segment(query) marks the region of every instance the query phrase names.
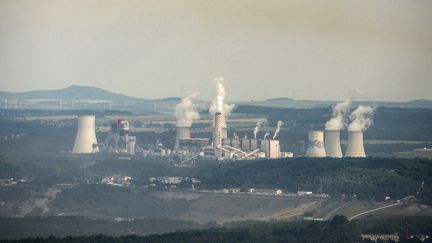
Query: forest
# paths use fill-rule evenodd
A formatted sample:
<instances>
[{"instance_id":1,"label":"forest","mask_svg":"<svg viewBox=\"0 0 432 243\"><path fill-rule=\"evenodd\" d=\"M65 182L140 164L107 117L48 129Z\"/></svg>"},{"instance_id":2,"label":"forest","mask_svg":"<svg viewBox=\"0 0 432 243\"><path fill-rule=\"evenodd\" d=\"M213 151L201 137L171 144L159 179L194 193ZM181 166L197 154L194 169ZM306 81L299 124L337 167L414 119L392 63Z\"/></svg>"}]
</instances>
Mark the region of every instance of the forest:
<instances>
[{"instance_id":1,"label":"forest","mask_svg":"<svg viewBox=\"0 0 432 243\"><path fill-rule=\"evenodd\" d=\"M34 238L27 238L16 240L12 240L2 239L0 242L9 243L45 242L49 243L60 242L132 242L173 242L177 243L190 242L291 242L295 243L300 242L304 243L327 242L331 243L346 242L369 242L371 241L361 239L360 234L365 233L399 234L401 243L410 242L420 242L416 235L431 233L432 223L432 218L413 218L397 219L375 220L361 221L363 220L349 221L343 216L336 215L332 220L319 222L310 221L292 222L269 222L265 223L251 222L236 224L222 228L213 228L197 230L183 230L170 233L147 235L149 236L139 236L132 234L121 236L110 236L98 234L90 235L58 237L51 236L44 238L40 237ZM107 223L97 222L103 227ZM432 242L428 238L425 242ZM77 229L80 227L71 225ZM34 219L26 219L30 221Z\"/></svg>"}]
</instances>

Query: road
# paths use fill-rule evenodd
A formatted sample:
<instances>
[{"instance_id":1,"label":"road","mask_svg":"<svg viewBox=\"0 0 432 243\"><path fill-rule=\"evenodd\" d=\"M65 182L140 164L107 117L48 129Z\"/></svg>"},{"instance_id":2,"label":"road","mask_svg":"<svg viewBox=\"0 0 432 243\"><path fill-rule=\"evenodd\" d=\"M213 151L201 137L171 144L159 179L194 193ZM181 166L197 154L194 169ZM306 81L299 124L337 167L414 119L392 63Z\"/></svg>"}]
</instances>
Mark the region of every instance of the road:
<instances>
[{"instance_id":1,"label":"road","mask_svg":"<svg viewBox=\"0 0 432 243\"><path fill-rule=\"evenodd\" d=\"M357 214L353 216L348 219L350 221L360 216L373 212L381 210L392 207L397 206L403 204L402 202L398 202L400 203L396 203L389 205L388 205L378 208L370 210Z\"/></svg>"},{"instance_id":2,"label":"road","mask_svg":"<svg viewBox=\"0 0 432 243\"><path fill-rule=\"evenodd\" d=\"M332 211L324 217L324 220L330 220L336 213L338 211L344 207L349 203L346 202L344 203Z\"/></svg>"}]
</instances>

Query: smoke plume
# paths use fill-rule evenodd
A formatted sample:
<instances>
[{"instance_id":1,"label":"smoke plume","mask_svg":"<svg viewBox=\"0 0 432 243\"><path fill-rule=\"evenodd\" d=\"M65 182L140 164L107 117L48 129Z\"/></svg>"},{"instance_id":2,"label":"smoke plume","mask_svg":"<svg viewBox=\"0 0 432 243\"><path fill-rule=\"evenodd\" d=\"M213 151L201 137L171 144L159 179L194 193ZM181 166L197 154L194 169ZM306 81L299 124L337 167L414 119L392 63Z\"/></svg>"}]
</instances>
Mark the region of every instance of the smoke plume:
<instances>
[{"instance_id":1,"label":"smoke plume","mask_svg":"<svg viewBox=\"0 0 432 243\"><path fill-rule=\"evenodd\" d=\"M261 118L261 119L258 120L256 124L256 127L255 127L253 132L255 140L257 137L257 133L258 133L260 128L265 121L265 120Z\"/></svg>"},{"instance_id":2,"label":"smoke plume","mask_svg":"<svg viewBox=\"0 0 432 243\"><path fill-rule=\"evenodd\" d=\"M193 121L198 119L200 118L199 113L197 110L197 105L193 102L198 98L199 94L200 93L196 92L186 97L182 98L181 102L176 105L175 112L175 116L177 119L177 124L175 124L179 127L189 127L191 126Z\"/></svg>"},{"instance_id":3,"label":"smoke plume","mask_svg":"<svg viewBox=\"0 0 432 243\"><path fill-rule=\"evenodd\" d=\"M348 131L364 131L368 128L373 124L373 116L375 109L369 106L364 106L360 105L359 107L350 114L350 118L351 122L348 127Z\"/></svg>"},{"instance_id":4,"label":"smoke plume","mask_svg":"<svg viewBox=\"0 0 432 243\"><path fill-rule=\"evenodd\" d=\"M328 121L326 122L325 127L326 130L340 130L344 128L347 124L347 114L351 105L351 103L348 99L344 101L337 104L333 107L333 111L332 118Z\"/></svg>"},{"instance_id":5,"label":"smoke plume","mask_svg":"<svg viewBox=\"0 0 432 243\"><path fill-rule=\"evenodd\" d=\"M221 119L222 127L226 129L226 117L228 117L234 107L234 104L226 104L224 103L225 95L225 88L223 84L224 80L223 77L219 77L221 78L215 78L216 88L216 95L209 109L209 113L212 114L219 112L222 114Z\"/></svg>"},{"instance_id":6,"label":"smoke plume","mask_svg":"<svg viewBox=\"0 0 432 243\"><path fill-rule=\"evenodd\" d=\"M264 135L263 139L265 140L270 134L271 133L266 132Z\"/></svg>"},{"instance_id":7,"label":"smoke plume","mask_svg":"<svg viewBox=\"0 0 432 243\"><path fill-rule=\"evenodd\" d=\"M281 127L283 124L283 122L282 121L278 121L277 124L277 125L273 138L274 139L277 137L280 131Z\"/></svg>"}]
</instances>

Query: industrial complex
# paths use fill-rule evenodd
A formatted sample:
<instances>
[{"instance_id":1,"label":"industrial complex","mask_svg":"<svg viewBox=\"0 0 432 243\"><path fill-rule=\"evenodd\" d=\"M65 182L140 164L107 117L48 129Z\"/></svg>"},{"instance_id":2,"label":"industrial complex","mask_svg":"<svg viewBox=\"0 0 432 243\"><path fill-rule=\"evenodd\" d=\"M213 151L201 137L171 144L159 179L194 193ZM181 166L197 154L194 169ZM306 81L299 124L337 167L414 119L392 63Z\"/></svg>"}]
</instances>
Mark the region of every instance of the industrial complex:
<instances>
[{"instance_id":1,"label":"industrial complex","mask_svg":"<svg viewBox=\"0 0 432 243\"><path fill-rule=\"evenodd\" d=\"M176 124L175 143L173 148L163 148L156 156L165 157L180 157L184 162L197 158L221 160L270 159L293 157L293 152L281 151L278 135L284 122L279 121L272 137L268 131L262 139L257 138L257 134L265 119L259 119L253 132L253 138L240 138L233 132L231 138L228 134L227 117L234 105L224 104L225 92L222 78L217 78L216 83L216 95L208 111L212 116L212 138L204 137L192 137L192 124L201 117L194 102L199 93L195 93L182 99L177 105L175 110ZM311 130L308 135L308 144L304 157L331 157L335 158L350 157L366 157L363 142L363 133L372 123L373 108L360 106L348 116L350 102L345 101L336 105L333 109L333 114L330 120L326 123L325 130ZM147 156L149 152L142 148L138 148L136 136L129 136L130 126L129 122L123 119L118 119L112 122L104 143L98 143L95 130L95 116L87 115L78 117L78 129L72 153L77 154L83 154L100 152ZM348 140L345 154L342 153L340 138L341 130L346 127L348 131Z\"/></svg>"}]
</instances>

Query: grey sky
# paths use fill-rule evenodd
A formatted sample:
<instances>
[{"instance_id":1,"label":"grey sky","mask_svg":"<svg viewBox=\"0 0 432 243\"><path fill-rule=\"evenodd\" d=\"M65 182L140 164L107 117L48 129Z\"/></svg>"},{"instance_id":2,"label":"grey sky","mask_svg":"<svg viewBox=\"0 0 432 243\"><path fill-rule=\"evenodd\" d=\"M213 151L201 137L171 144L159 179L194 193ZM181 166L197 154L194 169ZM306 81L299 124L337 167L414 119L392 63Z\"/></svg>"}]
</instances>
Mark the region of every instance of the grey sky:
<instances>
[{"instance_id":1,"label":"grey sky","mask_svg":"<svg viewBox=\"0 0 432 243\"><path fill-rule=\"evenodd\" d=\"M199 90L203 98L208 99L212 96L214 87L213 78L224 75L228 100L254 100L275 97L293 97L299 99L342 99L355 90L361 90L364 94L359 99L388 100L405 100L417 98L432 99L432 0L385 0L339 1L317 0L279 1L259 0L206 1L202 0L188 1L154 0L118 1L0 0L0 90L14 91L60 88L75 84L95 86L137 97L152 98L186 95Z\"/></svg>"}]
</instances>

